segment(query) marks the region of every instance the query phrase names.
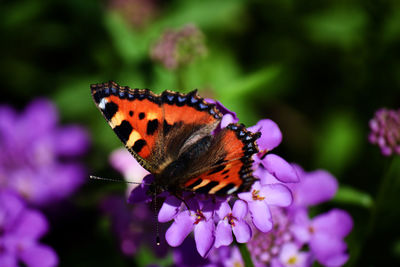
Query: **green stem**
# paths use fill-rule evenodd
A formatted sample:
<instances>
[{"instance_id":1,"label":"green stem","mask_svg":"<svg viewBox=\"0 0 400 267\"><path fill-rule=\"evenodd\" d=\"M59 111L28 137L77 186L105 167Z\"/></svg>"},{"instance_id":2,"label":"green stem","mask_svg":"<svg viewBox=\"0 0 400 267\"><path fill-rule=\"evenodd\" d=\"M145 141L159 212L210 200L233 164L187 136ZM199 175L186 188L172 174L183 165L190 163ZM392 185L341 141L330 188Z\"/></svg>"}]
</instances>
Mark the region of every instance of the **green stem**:
<instances>
[{"instance_id":1,"label":"green stem","mask_svg":"<svg viewBox=\"0 0 400 267\"><path fill-rule=\"evenodd\" d=\"M244 243L237 243L236 241L236 244L240 251L243 261L245 265L245 267L254 267L254 265L252 261L251 256L248 249L246 244Z\"/></svg>"}]
</instances>

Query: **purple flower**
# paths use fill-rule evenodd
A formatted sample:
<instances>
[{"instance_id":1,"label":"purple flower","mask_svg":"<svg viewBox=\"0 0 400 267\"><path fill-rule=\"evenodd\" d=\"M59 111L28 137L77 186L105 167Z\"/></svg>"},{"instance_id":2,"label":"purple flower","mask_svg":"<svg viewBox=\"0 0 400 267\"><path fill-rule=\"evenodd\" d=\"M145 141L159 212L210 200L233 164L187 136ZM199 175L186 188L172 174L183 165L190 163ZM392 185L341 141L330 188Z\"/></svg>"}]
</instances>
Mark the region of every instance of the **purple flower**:
<instances>
[{"instance_id":1,"label":"purple flower","mask_svg":"<svg viewBox=\"0 0 400 267\"><path fill-rule=\"evenodd\" d=\"M337 190L337 183L334 177L326 171L319 170L308 173L302 170L299 166L295 165L296 172L299 174L300 182L295 184L290 184L294 198L293 204L287 207L269 206L270 215L273 226L269 232L264 233L255 228L253 230L253 237L247 244L256 266L311 266L312 261L316 260L325 266L341 266L347 261L348 255L346 251L347 247L343 239L351 231L352 225L352 218L344 211L335 209L327 213L320 214L312 219L309 218L307 209L309 206L319 204L332 198ZM274 185L282 185L280 181L264 169L261 173L266 177L262 180L265 184Z\"/></svg>"},{"instance_id":2,"label":"purple flower","mask_svg":"<svg viewBox=\"0 0 400 267\"><path fill-rule=\"evenodd\" d=\"M146 203L137 203L134 205L128 205L123 197L119 196L110 196L103 200L101 207L104 212L110 217L112 229L118 237L120 249L125 255L130 256L137 252L141 245L144 243L152 248L156 255L160 257L164 256L167 252L164 239L160 246L156 246L155 237L154 212L150 209ZM165 231L167 227L162 227L161 230Z\"/></svg>"},{"instance_id":3,"label":"purple flower","mask_svg":"<svg viewBox=\"0 0 400 267\"><path fill-rule=\"evenodd\" d=\"M300 251L300 250L299 246L294 243L285 243L282 247L279 255L278 258L274 259L272 262L271 266L274 267L282 266L293 267L301 267L310 266L309 257L309 253Z\"/></svg>"},{"instance_id":4,"label":"purple flower","mask_svg":"<svg viewBox=\"0 0 400 267\"><path fill-rule=\"evenodd\" d=\"M193 229L194 235L197 250L202 257L206 257L210 251L214 244L215 238L215 224L213 218L215 208L213 203L210 201L198 201L195 199L191 199L187 201L191 210L184 210L177 215L166 233L166 239L169 245L175 247L180 246L184 240Z\"/></svg>"},{"instance_id":5,"label":"purple flower","mask_svg":"<svg viewBox=\"0 0 400 267\"><path fill-rule=\"evenodd\" d=\"M207 50L204 44L204 34L194 25L186 25L181 29L176 31L172 30L167 30L152 48L150 53L153 60L161 62L167 69L176 69L193 61L197 58L205 55Z\"/></svg>"},{"instance_id":6,"label":"purple flower","mask_svg":"<svg viewBox=\"0 0 400 267\"><path fill-rule=\"evenodd\" d=\"M215 247L217 248L221 246L227 246L231 244L233 240L232 231L235 235L237 242L241 243L245 243L249 241L251 237L251 229L245 220L247 213L247 205L244 201L236 200L232 210L227 202L222 202L217 212L218 215L221 220L218 223L216 230L216 234Z\"/></svg>"},{"instance_id":7,"label":"purple flower","mask_svg":"<svg viewBox=\"0 0 400 267\"><path fill-rule=\"evenodd\" d=\"M393 154L397 154L400 155L400 110L391 110L384 108L377 110L373 119L370 120L369 125L371 131L369 135L369 141L373 144L379 145L381 152L384 156L389 156Z\"/></svg>"},{"instance_id":8,"label":"purple flower","mask_svg":"<svg viewBox=\"0 0 400 267\"><path fill-rule=\"evenodd\" d=\"M42 99L37 99L28 105L20 115L9 106L0 106L0 148L2 152L0 156L0 188L6 188L13 189L31 203L39 205L45 204L65 198L74 192L83 182L85 171L82 165L74 159L87 151L89 143L89 137L86 131L75 125L60 127L56 124L58 116L55 106L49 101Z\"/></svg>"},{"instance_id":9,"label":"purple flower","mask_svg":"<svg viewBox=\"0 0 400 267\"><path fill-rule=\"evenodd\" d=\"M271 230L273 225L271 214L269 207L271 205L276 206L285 207L289 206L292 202L292 196L290 191L285 185L281 184L274 184L262 185L258 182L255 182L250 192L239 193L239 198L247 202L252 219L254 225L262 232L267 232Z\"/></svg>"},{"instance_id":10,"label":"purple flower","mask_svg":"<svg viewBox=\"0 0 400 267\"><path fill-rule=\"evenodd\" d=\"M0 240L0 266L9 267L18 267L20 261L29 267L51 267L58 265L58 258L53 249L40 243L39 240L48 230L48 225L46 219L43 214L36 210L26 208L24 203L13 191L0 190L0 227L1 231Z\"/></svg>"},{"instance_id":11,"label":"purple flower","mask_svg":"<svg viewBox=\"0 0 400 267\"><path fill-rule=\"evenodd\" d=\"M326 213L317 216L311 220L309 220L307 215L302 211L297 215L296 222L292 225L291 229L297 240L302 243L308 243L316 259L322 264L326 266L342 266L348 259L347 247L345 242L342 239L349 234L352 228L353 224L351 217L344 210L334 209Z\"/></svg>"},{"instance_id":12,"label":"purple flower","mask_svg":"<svg viewBox=\"0 0 400 267\"><path fill-rule=\"evenodd\" d=\"M224 106L221 102L211 99L206 99L206 102L213 104L215 104L218 110L222 113L223 117L221 120L218 130L224 128L231 123L237 123L239 120L235 112L231 111Z\"/></svg>"},{"instance_id":13,"label":"purple flower","mask_svg":"<svg viewBox=\"0 0 400 267\"><path fill-rule=\"evenodd\" d=\"M334 176L328 172L324 170L317 170L310 172L305 172L299 165L294 165L294 166L299 174L300 180L302 182L298 183L290 184L289 186L292 190L294 197L294 208L302 207L306 207L319 204L329 200L333 198L338 188L338 183Z\"/></svg>"},{"instance_id":14,"label":"purple flower","mask_svg":"<svg viewBox=\"0 0 400 267\"><path fill-rule=\"evenodd\" d=\"M156 15L158 7L157 6L156 1L152 0L110 0L110 8L117 11L122 14L123 17L136 29L140 30L145 28L153 19Z\"/></svg>"},{"instance_id":15,"label":"purple flower","mask_svg":"<svg viewBox=\"0 0 400 267\"><path fill-rule=\"evenodd\" d=\"M139 184L128 184L127 191L128 197L132 190L139 186L145 176L150 173L142 167L129 152L128 150L124 148L114 150L111 155L109 160L112 166L121 173L126 181L138 183Z\"/></svg>"}]
</instances>

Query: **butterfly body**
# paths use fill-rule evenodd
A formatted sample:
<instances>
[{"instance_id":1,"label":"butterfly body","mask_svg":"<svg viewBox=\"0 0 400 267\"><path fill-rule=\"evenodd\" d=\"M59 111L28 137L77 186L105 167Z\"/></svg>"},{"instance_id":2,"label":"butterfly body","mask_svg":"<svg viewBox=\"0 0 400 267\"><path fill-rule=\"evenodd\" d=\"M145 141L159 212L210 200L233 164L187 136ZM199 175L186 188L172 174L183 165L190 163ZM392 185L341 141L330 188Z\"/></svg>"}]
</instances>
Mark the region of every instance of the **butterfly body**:
<instances>
[{"instance_id":1,"label":"butterfly body","mask_svg":"<svg viewBox=\"0 0 400 267\"><path fill-rule=\"evenodd\" d=\"M142 166L154 175L154 181L149 190L149 194L156 194L167 191L177 194L183 191L193 191L199 193L225 195L249 190L256 178L252 176L252 155L259 151L255 142L261 134L248 132L243 125L235 124L230 124L224 129L218 129L222 115L215 105L205 102L195 91L185 94L169 91L165 91L159 95L153 93L147 89L132 89L128 87L122 87L113 82L91 85L92 94L94 101L114 131L131 153Z\"/></svg>"}]
</instances>

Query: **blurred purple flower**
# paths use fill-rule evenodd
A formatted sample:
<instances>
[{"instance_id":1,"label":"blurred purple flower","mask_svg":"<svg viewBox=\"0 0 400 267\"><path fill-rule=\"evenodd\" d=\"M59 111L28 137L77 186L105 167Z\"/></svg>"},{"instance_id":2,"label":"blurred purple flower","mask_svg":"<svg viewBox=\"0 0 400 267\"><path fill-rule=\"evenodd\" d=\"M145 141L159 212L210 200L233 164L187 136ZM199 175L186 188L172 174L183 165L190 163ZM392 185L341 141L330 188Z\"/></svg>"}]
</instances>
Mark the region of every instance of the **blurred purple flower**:
<instances>
[{"instance_id":1,"label":"blurred purple flower","mask_svg":"<svg viewBox=\"0 0 400 267\"><path fill-rule=\"evenodd\" d=\"M110 196L103 200L101 207L104 212L110 217L113 231L115 232L118 238L121 250L125 255L130 256L137 252L137 251L143 243L151 247L158 257L163 257L167 252L166 242L162 241L160 246L156 245L155 235L154 214L153 212L146 203L138 203L134 205L128 205L124 197L118 196ZM165 231L167 227L162 227L161 230Z\"/></svg>"},{"instance_id":2,"label":"blurred purple flower","mask_svg":"<svg viewBox=\"0 0 400 267\"><path fill-rule=\"evenodd\" d=\"M372 144L376 144L381 148L381 153L385 156L389 156L393 154L397 154L400 155L400 109L396 110L391 110L384 108L377 110L374 116L369 122L370 129L369 140Z\"/></svg>"},{"instance_id":3,"label":"blurred purple flower","mask_svg":"<svg viewBox=\"0 0 400 267\"><path fill-rule=\"evenodd\" d=\"M47 100L37 99L30 103L20 115L15 110L8 106L0 106L0 148L2 152L0 156L0 188L9 188L15 190L29 202L38 205L48 204L66 197L72 193L82 184L85 173L84 167L74 159L87 151L89 144L89 137L87 132L79 126L73 125L61 127L57 125L58 115L55 106Z\"/></svg>"},{"instance_id":4,"label":"blurred purple flower","mask_svg":"<svg viewBox=\"0 0 400 267\"><path fill-rule=\"evenodd\" d=\"M112 152L109 160L113 168L119 171L127 182L134 182L139 184L131 184L133 183L128 184L127 191L128 197L132 190L139 186L145 176L150 173L142 167L129 152L126 148L121 148Z\"/></svg>"},{"instance_id":5,"label":"blurred purple flower","mask_svg":"<svg viewBox=\"0 0 400 267\"><path fill-rule=\"evenodd\" d=\"M48 230L47 220L43 214L36 210L26 208L24 203L14 192L0 189L0 266L7 267L19 267L21 262L26 266L31 267L50 267L58 265L58 257L53 249L40 243L39 240Z\"/></svg>"},{"instance_id":6,"label":"blurred purple flower","mask_svg":"<svg viewBox=\"0 0 400 267\"><path fill-rule=\"evenodd\" d=\"M207 51L204 42L204 34L194 25L188 24L181 29L176 31L174 30L166 30L161 37L152 48L150 53L153 60L161 62L167 69L176 69L184 65L186 65L198 58L205 55Z\"/></svg>"},{"instance_id":7,"label":"blurred purple flower","mask_svg":"<svg viewBox=\"0 0 400 267\"><path fill-rule=\"evenodd\" d=\"M129 23L131 25L136 29L140 30L145 28L153 19L156 15L158 10L157 1L153 0L110 0L110 8L120 13Z\"/></svg>"}]
</instances>

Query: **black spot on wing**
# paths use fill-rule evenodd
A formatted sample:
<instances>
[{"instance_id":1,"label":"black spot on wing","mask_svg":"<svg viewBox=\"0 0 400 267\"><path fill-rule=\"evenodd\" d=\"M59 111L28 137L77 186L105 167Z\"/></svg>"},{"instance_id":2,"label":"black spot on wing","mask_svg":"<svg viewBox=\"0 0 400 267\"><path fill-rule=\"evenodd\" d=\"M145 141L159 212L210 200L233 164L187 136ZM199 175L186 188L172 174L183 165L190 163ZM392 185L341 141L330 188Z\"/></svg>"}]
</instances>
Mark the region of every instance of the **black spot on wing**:
<instances>
[{"instance_id":1,"label":"black spot on wing","mask_svg":"<svg viewBox=\"0 0 400 267\"><path fill-rule=\"evenodd\" d=\"M141 112L140 114L139 112L139 119L141 120L145 118L145 113Z\"/></svg>"},{"instance_id":2,"label":"black spot on wing","mask_svg":"<svg viewBox=\"0 0 400 267\"><path fill-rule=\"evenodd\" d=\"M118 105L113 102L107 102L103 111L103 113L107 120L110 121L115 114L117 113L118 109Z\"/></svg>"},{"instance_id":3,"label":"black spot on wing","mask_svg":"<svg viewBox=\"0 0 400 267\"><path fill-rule=\"evenodd\" d=\"M168 133L172 127L173 126L169 124L165 121L167 120L164 120L163 125L163 132L164 136L168 134Z\"/></svg>"},{"instance_id":4,"label":"black spot on wing","mask_svg":"<svg viewBox=\"0 0 400 267\"><path fill-rule=\"evenodd\" d=\"M226 170L221 173L223 175L229 172L229 170Z\"/></svg>"},{"instance_id":5,"label":"black spot on wing","mask_svg":"<svg viewBox=\"0 0 400 267\"><path fill-rule=\"evenodd\" d=\"M153 119L155 120L148 121L147 126L147 135L153 135L154 133L158 128L158 121L157 119Z\"/></svg>"},{"instance_id":6,"label":"black spot on wing","mask_svg":"<svg viewBox=\"0 0 400 267\"><path fill-rule=\"evenodd\" d=\"M198 178L200 179L198 179L193 183L187 187L187 188L191 189L200 184L201 184L202 180L203 179Z\"/></svg>"},{"instance_id":7,"label":"black spot on wing","mask_svg":"<svg viewBox=\"0 0 400 267\"><path fill-rule=\"evenodd\" d=\"M123 142L127 142L131 133L133 129L133 128L130 123L126 120L123 120L119 126L114 127L114 131Z\"/></svg>"},{"instance_id":8,"label":"black spot on wing","mask_svg":"<svg viewBox=\"0 0 400 267\"><path fill-rule=\"evenodd\" d=\"M221 165L217 167L210 171L207 175L211 175L223 170L225 167L225 165Z\"/></svg>"},{"instance_id":9,"label":"black spot on wing","mask_svg":"<svg viewBox=\"0 0 400 267\"><path fill-rule=\"evenodd\" d=\"M141 139L137 140L134 144L132 148L133 151L137 153L141 153L140 152L145 145L147 144L145 140L144 139Z\"/></svg>"},{"instance_id":10,"label":"black spot on wing","mask_svg":"<svg viewBox=\"0 0 400 267\"><path fill-rule=\"evenodd\" d=\"M229 190L233 188L234 188L235 185L233 183L229 183L218 191L215 193L218 195L226 195Z\"/></svg>"},{"instance_id":11,"label":"black spot on wing","mask_svg":"<svg viewBox=\"0 0 400 267\"><path fill-rule=\"evenodd\" d=\"M134 113L132 110L130 111L129 112L129 116L131 116L132 117Z\"/></svg>"},{"instance_id":12,"label":"black spot on wing","mask_svg":"<svg viewBox=\"0 0 400 267\"><path fill-rule=\"evenodd\" d=\"M214 187L219 184L219 183L215 181L212 181L210 182L206 185L199 188L194 191L197 193L207 193Z\"/></svg>"}]
</instances>

